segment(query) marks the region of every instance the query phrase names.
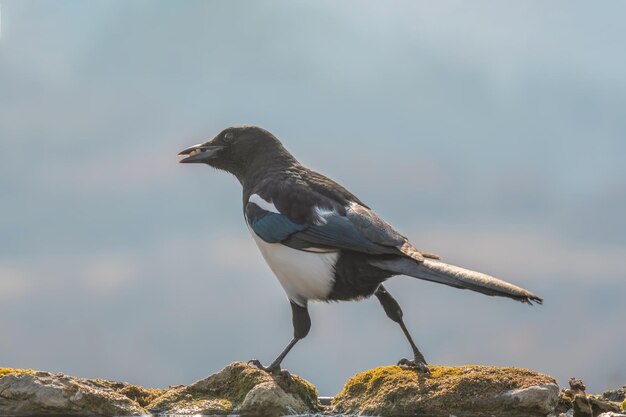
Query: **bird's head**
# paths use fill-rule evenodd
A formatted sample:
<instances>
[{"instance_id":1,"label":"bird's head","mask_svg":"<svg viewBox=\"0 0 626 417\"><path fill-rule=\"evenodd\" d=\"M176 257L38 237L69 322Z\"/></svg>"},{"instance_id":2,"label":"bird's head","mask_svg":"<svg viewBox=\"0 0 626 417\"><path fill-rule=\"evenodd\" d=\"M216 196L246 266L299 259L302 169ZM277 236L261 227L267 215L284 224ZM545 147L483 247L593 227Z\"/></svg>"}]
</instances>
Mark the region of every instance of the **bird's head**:
<instances>
[{"instance_id":1,"label":"bird's head","mask_svg":"<svg viewBox=\"0 0 626 417\"><path fill-rule=\"evenodd\" d=\"M178 155L184 157L178 162L183 163L203 163L222 170L232 173L240 179L252 170L277 161L284 161L293 160L292 156L288 153L277 138L269 132L259 127L253 126L238 126L225 129L209 141L189 147L181 151Z\"/></svg>"}]
</instances>

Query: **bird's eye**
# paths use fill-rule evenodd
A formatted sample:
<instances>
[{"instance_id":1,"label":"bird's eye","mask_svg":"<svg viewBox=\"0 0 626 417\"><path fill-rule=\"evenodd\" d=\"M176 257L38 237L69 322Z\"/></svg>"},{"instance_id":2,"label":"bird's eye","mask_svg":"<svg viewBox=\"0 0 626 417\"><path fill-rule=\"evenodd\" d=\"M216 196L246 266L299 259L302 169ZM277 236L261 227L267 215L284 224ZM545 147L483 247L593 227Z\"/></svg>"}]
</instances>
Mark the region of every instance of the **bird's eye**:
<instances>
[{"instance_id":1,"label":"bird's eye","mask_svg":"<svg viewBox=\"0 0 626 417\"><path fill-rule=\"evenodd\" d=\"M228 132L224 134L224 139L226 139L228 141L232 140L234 136L234 133L232 132Z\"/></svg>"}]
</instances>

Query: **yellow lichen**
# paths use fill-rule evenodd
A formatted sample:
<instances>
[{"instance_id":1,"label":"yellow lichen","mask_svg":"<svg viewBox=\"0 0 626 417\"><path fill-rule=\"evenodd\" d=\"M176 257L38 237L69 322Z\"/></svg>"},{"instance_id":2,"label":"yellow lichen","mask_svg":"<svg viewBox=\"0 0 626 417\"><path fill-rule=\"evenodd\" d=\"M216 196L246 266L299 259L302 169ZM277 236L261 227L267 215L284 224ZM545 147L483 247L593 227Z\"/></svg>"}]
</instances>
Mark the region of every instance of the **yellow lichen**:
<instances>
[{"instance_id":1,"label":"yellow lichen","mask_svg":"<svg viewBox=\"0 0 626 417\"><path fill-rule=\"evenodd\" d=\"M8 368L4 368L0 367L0 377L2 377L8 374L31 374L35 372L31 369L24 369Z\"/></svg>"}]
</instances>

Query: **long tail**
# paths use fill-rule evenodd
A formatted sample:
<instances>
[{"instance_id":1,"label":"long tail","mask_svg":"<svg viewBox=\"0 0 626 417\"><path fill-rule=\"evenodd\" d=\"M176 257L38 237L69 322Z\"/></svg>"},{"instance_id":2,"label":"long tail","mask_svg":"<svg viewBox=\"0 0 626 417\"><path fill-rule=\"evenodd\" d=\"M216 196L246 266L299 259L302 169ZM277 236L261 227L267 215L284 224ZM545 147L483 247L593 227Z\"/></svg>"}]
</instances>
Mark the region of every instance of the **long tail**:
<instances>
[{"instance_id":1,"label":"long tail","mask_svg":"<svg viewBox=\"0 0 626 417\"><path fill-rule=\"evenodd\" d=\"M544 300L531 292L509 283L482 273L447 264L437 260L427 259L420 263L408 258L397 258L399 259L370 261L372 265L390 272L406 275L463 289L467 289L492 296L499 296L511 298L531 305L533 301L541 305Z\"/></svg>"}]
</instances>

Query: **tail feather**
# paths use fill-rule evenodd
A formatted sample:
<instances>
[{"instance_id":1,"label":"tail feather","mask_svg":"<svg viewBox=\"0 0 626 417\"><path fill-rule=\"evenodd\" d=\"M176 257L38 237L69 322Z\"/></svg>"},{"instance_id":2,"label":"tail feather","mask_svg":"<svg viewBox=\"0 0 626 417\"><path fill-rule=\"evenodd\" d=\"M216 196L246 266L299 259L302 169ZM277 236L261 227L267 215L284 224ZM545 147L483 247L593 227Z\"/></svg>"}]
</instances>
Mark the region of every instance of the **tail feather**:
<instances>
[{"instance_id":1,"label":"tail feather","mask_svg":"<svg viewBox=\"0 0 626 417\"><path fill-rule=\"evenodd\" d=\"M369 262L374 266L394 273L406 275L463 289L467 289L492 296L499 296L511 298L530 305L534 302L542 304L544 300L531 292L504 281L479 272L473 271L431 259L425 259L419 263L411 259L403 258L399 258L391 260L379 260Z\"/></svg>"}]
</instances>

